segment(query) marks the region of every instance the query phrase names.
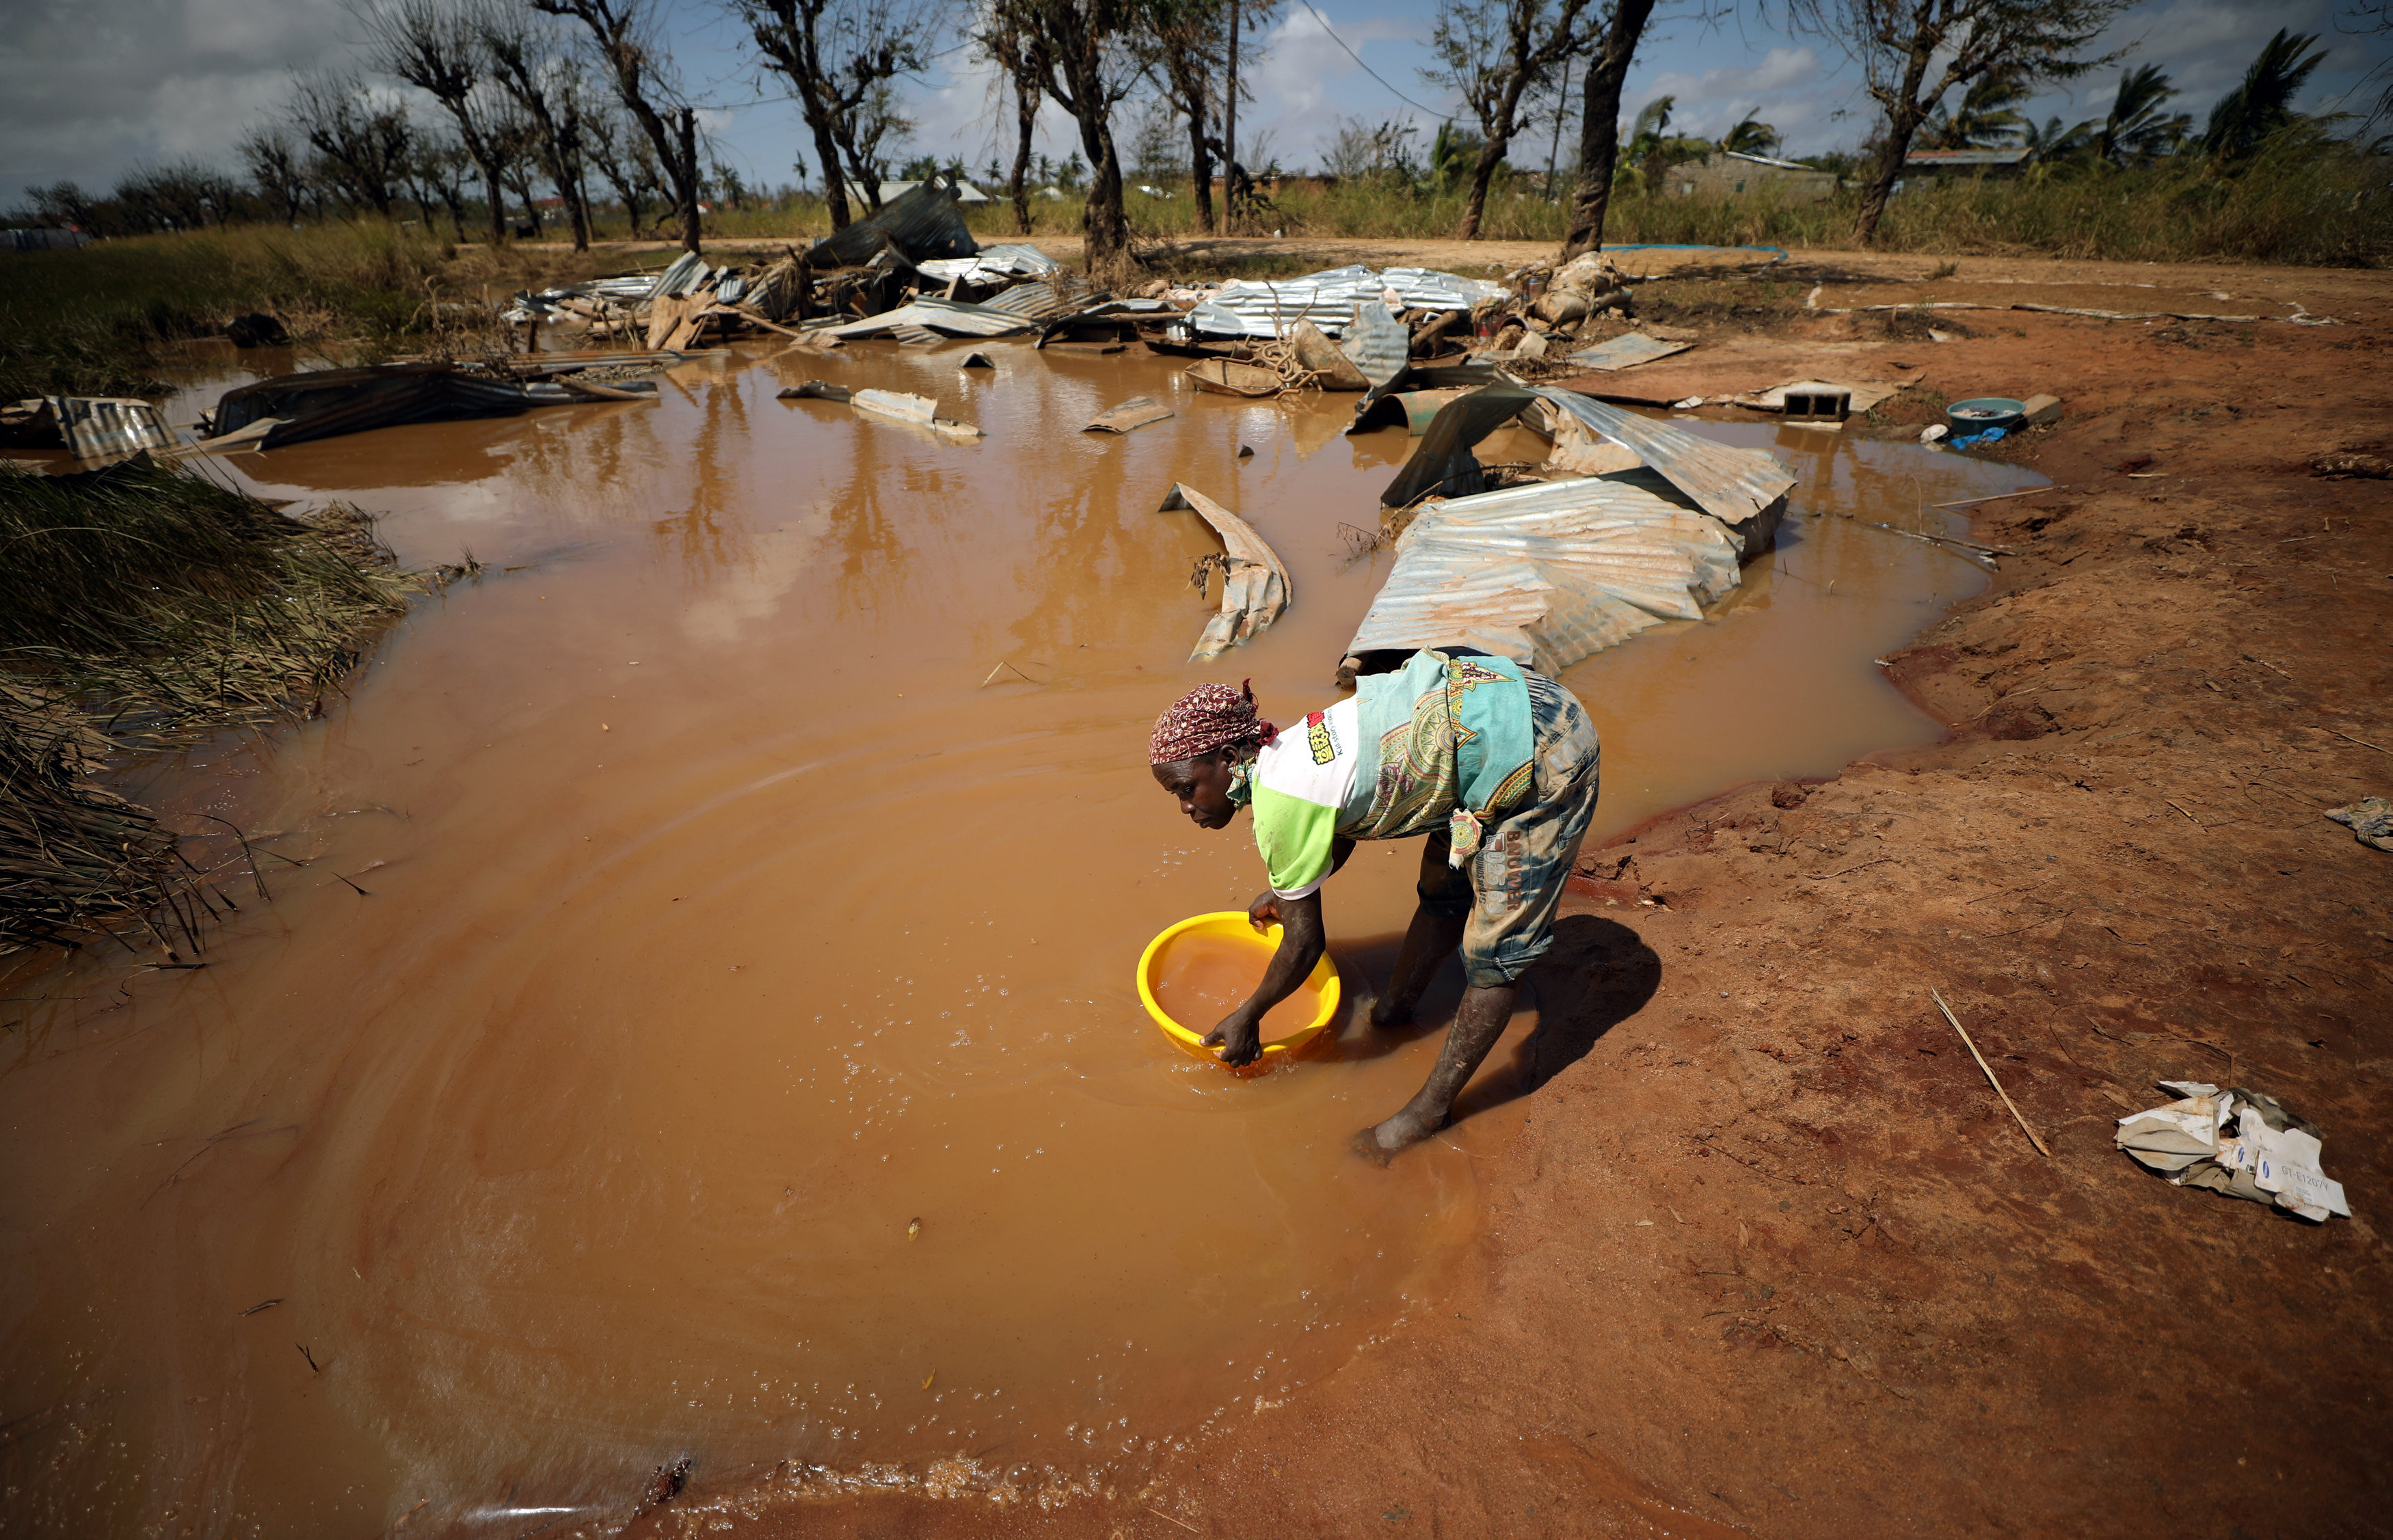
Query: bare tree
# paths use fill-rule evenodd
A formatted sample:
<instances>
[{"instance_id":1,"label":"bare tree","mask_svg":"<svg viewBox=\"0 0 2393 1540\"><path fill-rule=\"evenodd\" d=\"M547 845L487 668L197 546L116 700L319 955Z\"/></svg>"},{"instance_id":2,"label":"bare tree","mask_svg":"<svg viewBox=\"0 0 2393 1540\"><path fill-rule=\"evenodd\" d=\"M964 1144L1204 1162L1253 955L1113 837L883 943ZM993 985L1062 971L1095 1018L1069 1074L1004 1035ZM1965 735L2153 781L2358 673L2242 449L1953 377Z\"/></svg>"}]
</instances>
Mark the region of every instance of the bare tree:
<instances>
[{"instance_id":1,"label":"bare tree","mask_svg":"<svg viewBox=\"0 0 2393 1540\"><path fill-rule=\"evenodd\" d=\"M505 230L498 153L490 137L491 110L484 85L484 62L475 33L480 7L476 0L392 0L364 14L373 66L431 96L453 122L463 151L481 173L489 206L489 240L495 246L503 241Z\"/></svg>"},{"instance_id":2,"label":"bare tree","mask_svg":"<svg viewBox=\"0 0 2393 1540\"><path fill-rule=\"evenodd\" d=\"M544 220L537 201L536 176L542 165L541 133L538 125L518 111L510 110L491 122L490 132L493 150L499 159L501 178L505 189L513 192L524 212L522 233L536 237L543 233Z\"/></svg>"},{"instance_id":3,"label":"bare tree","mask_svg":"<svg viewBox=\"0 0 2393 1540\"><path fill-rule=\"evenodd\" d=\"M654 25L648 0L529 0L533 9L579 20L589 33L593 46L614 85L617 96L647 137L672 186L683 247L693 254L700 250L701 228L698 208L700 174L695 109L671 103L672 91L653 42Z\"/></svg>"},{"instance_id":4,"label":"bare tree","mask_svg":"<svg viewBox=\"0 0 2393 1540\"><path fill-rule=\"evenodd\" d=\"M1482 139L1470 174L1470 189L1458 239L1476 239L1490 183L1523 124L1523 102L1591 41L1583 19L1590 0L1441 0L1432 42L1440 67L1420 72L1425 81L1455 90L1472 110Z\"/></svg>"},{"instance_id":5,"label":"bare tree","mask_svg":"<svg viewBox=\"0 0 2393 1540\"><path fill-rule=\"evenodd\" d=\"M922 71L951 23L948 0L735 0L765 66L784 75L797 94L824 176L826 202L836 230L853 220L844 186L852 176L873 208L879 208L880 144L891 133L911 125L897 114L889 82Z\"/></svg>"},{"instance_id":6,"label":"bare tree","mask_svg":"<svg viewBox=\"0 0 2393 1540\"><path fill-rule=\"evenodd\" d=\"M426 135L420 137L408 170L412 194L423 212L427 233L435 224L429 204L436 198L449 212L457 241L465 241L464 186L468 172L478 167L455 137Z\"/></svg>"},{"instance_id":7,"label":"bare tree","mask_svg":"<svg viewBox=\"0 0 2393 1540\"><path fill-rule=\"evenodd\" d=\"M1583 85L1578 162L1579 178L1561 254L1563 260L1601 247L1618 156L1618 121L1622 86L1653 10L1654 0L1614 0L1612 11L1593 38L1593 51Z\"/></svg>"},{"instance_id":8,"label":"bare tree","mask_svg":"<svg viewBox=\"0 0 2393 1540\"><path fill-rule=\"evenodd\" d=\"M1114 108L1134 89L1152 63L1152 40L1143 24L1138 0L998 0L1017 7L1017 24L1046 93L1074 117L1091 170L1083 218L1087 270L1105 282L1125 277L1129 263L1129 235L1118 152L1112 124Z\"/></svg>"},{"instance_id":9,"label":"bare tree","mask_svg":"<svg viewBox=\"0 0 2393 1540\"><path fill-rule=\"evenodd\" d=\"M270 124L251 130L235 148L258 196L269 207L281 210L282 222L295 226L307 195L307 175L285 132L279 126Z\"/></svg>"},{"instance_id":10,"label":"bare tree","mask_svg":"<svg viewBox=\"0 0 2393 1540\"><path fill-rule=\"evenodd\" d=\"M914 123L897 111L896 93L887 80L876 81L855 110L843 115L835 125L834 134L842 157L854 173L856 183L871 211L883 207L881 186L887 178L883 144L889 141L901 148Z\"/></svg>"},{"instance_id":11,"label":"bare tree","mask_svg":"<svg viewBox=\"0 0 2393 1540\"><path fill-rule=\"evenodd\" d=\"M1198 229L1210 234L1216 228L1211 192L1214 144L1209 125L1220 118L1221 75L1226 67L1229 0L1144 0L1144 24L1153 37L1161 93L1187 126L1191 173Z\"/></svg>"},{"instance_id":12,"label":"bare tree","mask_svg":"<svg viewBox=\"0 0 2393 1540\"><path fill-rule=\"evenodd\" d=\"M525 12L491 7L482 9L476 18L476 41L489 66L490 76L534 128L536 151L565 208L575 251L587 251L591 234L588 214L582 192L585 142L583 88L579 66L567 56L561 39Z\"/></svg>"},{"instance_id":13,"label":"bare tree","mask_svg":"<svg viewBox=\"0 0 2393 1540\"><path fill-rule=\"evenodd\" d=\"M1028 188L1038 112L1044 95L1038 63L1020 25L1020 7L1004 0L990 0L984 4L974 25L974 39L983 56L998 67L1001 89L1011 88L1014 102L1016 142L1008 189L1014 210L1017 233L1027 235L1032 229L1028 201Z\"/></svg>"},{"instance_id":14,"label":"bare tree","mask_svg":"<svg viewBox=\"0 0 2393 1540\"><path fill-rule=\"evenodd\" d=\"M2074 55L2126 7L2130 0L1795 0L1799 21L1841 42L1863 66L1865 86L1884 115L1884 129L1863 183L1853 235L1862 245L1871 243L1915 135L1947 92L1990 75L2003 73L2024 91L2039 83L2075 77L2116 59L2118 53L2083 59Z\"/></svg>"},{"instance_id":15,"label":"bare tree","mask_svg":"<svg viewBox=\"0 0 2393 1540\"><path fill-rule=\"evenodd\" d=\"M641 215L645 196L653 191L660 202L668 201L664 189L663 174L648 140L619 109L592 111L585 123L585 134L590 158L624 205L632 235L636 239L642 227Z\"/></svg>"},{"instance_id":16,"label":"bare tree","mask_svg":"<svg viewBox=\"0 0 2393 1540\"><path fill-rule=\"evenodd\" d=\"M415 136L404 111L395 105L370 105L362 81L354 73L315 72L295 77L293 98L285 109L290 122L307 140L345 198L354 206L368 207L386 218L391 216Z\"/></svg>"}]
</instances>

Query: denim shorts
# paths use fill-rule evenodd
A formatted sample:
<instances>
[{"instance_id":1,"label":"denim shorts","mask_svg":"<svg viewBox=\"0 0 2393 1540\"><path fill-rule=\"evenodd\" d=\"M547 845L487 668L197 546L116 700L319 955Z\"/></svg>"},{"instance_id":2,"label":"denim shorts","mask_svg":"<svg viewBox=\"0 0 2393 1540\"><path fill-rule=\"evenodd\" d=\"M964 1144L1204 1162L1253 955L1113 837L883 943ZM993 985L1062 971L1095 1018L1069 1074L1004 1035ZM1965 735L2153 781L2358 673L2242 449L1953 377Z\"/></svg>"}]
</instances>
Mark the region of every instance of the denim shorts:
<instances>
[{"instance_id":1,"label":"denim shorts","mask_svg":"<svg viewBox=\"0 0 2393 1540\"><path fill-rule=\"evenodd\" d=\"M1460 951L1468 984L1477 987L1513 983L1550 949L1551 923L1600 795L1600 747L1595 728L1576 697L1559 683L1524 670L1534 730L1535 764L1532 795L1484 829L1480 851L1459 869L1449 866L1450 841L1442 827L1426 840L1418 891L1422 906L1432 914L1469 913Z\"/></svg>"}]
</instances>

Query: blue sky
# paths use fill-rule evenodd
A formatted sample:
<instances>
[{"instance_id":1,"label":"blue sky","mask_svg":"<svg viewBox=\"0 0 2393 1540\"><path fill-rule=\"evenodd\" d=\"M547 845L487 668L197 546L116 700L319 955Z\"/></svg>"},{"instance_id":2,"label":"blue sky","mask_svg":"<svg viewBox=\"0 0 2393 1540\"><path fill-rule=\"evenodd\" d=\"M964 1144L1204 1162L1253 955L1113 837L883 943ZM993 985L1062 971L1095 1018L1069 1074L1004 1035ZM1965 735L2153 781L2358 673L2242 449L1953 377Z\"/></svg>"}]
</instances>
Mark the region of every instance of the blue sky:
<instances>
[{"instance_id":1,"label":"blue sky","mask_svg":"<svg viewBox=\"0 0 2393 1540\"><path fill-rule=\"evenodd\" d=\"M352 59L359 25L344 0L0 0L0 203L12 202L24 187L68 176L100 189L140 161L190 157L226 159L239 134L275 106L291 71ZM1256 100L1242 113L1241 141L1265 132L1283 166L1314 166L1342 117L1409 121L1430 135L1449 98L1421 80L1435 0L1291 0L1249 57ZM1675 95L1680 130L1715 137L1750 111L1779 128L1797 155L1854 144L1870 118L1853 67L1831 39L1792 36L1763 25L1757 7L1707 25L1664 13L1641 50L1623 99L1628 113L1657 95ZM2122 19L2105 45L2128 48L2133 62L2159 62L2186 94L2173 106L2202 117L2278 26L2315 33L2334 49L2302 104L2321 111L2347 93L2363 111L2375 88L2354 89L2393 46L2383 34L2354 35L2349 7L2332 0L2148 0ZM738 49L739 32L714 5L684 1L667 6L676 66L725 158L755 182L781 182L805 141L796 111ZM905 91L914 150L984 165L1004 133L985 73L960 50ZM2116 76L2109 71L2037 104L2036 116L2100 117ZM1060 157L1076 146L1066 119L1051 107L1042 122L1042 149ZM1513 158L1542 163L1544 137ZM1380 80L1347 55L1342 39Z\"/></svg>"}]
</instances>

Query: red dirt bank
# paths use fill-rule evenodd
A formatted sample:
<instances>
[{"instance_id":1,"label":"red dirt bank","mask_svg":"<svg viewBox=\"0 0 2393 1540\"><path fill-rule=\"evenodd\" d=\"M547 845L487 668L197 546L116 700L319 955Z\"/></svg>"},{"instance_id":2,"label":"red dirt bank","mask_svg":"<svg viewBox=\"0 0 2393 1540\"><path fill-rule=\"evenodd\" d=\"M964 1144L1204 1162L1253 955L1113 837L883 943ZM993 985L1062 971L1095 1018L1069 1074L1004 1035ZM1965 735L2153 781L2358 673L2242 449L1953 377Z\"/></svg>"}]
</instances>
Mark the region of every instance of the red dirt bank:
<instances>
[{"instance_id":1,"label":"red dirt bank","mask_svg":"<svg viewBox=\"0 0 2393 1540\"><path fill-rule=\"evenodd\" d=\"M2393 482L2314 476L2316 455L2393 445L2392 286L2373 275L2198 270L2203 286L2292 288L2337 327L2132 324L2011 313L1926 359L1946 395L2046 389L2068 398L2066 421L2003 446L2060 488L1986 508L1978 538L2014 549L1994 588L1892 659L1894 677L1955 730L1937 749L1856 764L1828 784L1746 787L1588 855L1554 959L1533 977L1545 1024L1500 1048L1449 1136L1474 1155L1490 1212L1477 1259L1427 1319L1287 1402L1095 1495L1000 1494L961 1466L904 1494L835 1496L797 1480L687 1494L646 1515L633 1533L1139 1535L1996 1534L2372 1535L2388 1527L2387 1253L2375 1221L2393 1188L2381 1116L2393 1024L2393 862L2319 813L2393 785ZM2112 1149L2112 1118L2164 1099L2161 1077L2253 1085L2319 1122L2358 1217L2320 1227L2151 1178ZM2031 1150L1928 997L1949 998L2054 1156ZM1814 342L1876 339L1858 320L1798 321ZM1928 262L1874 263L1877 282Z\"/></svg>"}]
</instances>

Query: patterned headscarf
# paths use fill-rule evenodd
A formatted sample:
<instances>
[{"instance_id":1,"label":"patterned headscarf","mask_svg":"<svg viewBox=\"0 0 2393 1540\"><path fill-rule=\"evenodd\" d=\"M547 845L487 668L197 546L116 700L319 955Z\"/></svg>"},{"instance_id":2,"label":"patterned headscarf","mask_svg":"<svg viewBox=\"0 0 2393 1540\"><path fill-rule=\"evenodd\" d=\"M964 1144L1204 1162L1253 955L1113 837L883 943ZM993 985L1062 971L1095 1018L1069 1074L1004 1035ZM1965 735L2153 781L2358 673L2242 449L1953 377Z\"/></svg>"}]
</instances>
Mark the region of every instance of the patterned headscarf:
<instances>
[{"instance_id":1,"label":"patterned headscarf","mask_svg":"<svg viewBox=\"0 0 2393 1540\"><path fill-rule=\"evenodd\" d=\"M1158 719L1150 742L1150 764L1162 764L1193 758L1219 748L1269 744L1276 735L1275 725L1259 718L1249 679L1236 691L1223 684L1206 684L1188 693Z\"/></svg>"}]
</instances>

